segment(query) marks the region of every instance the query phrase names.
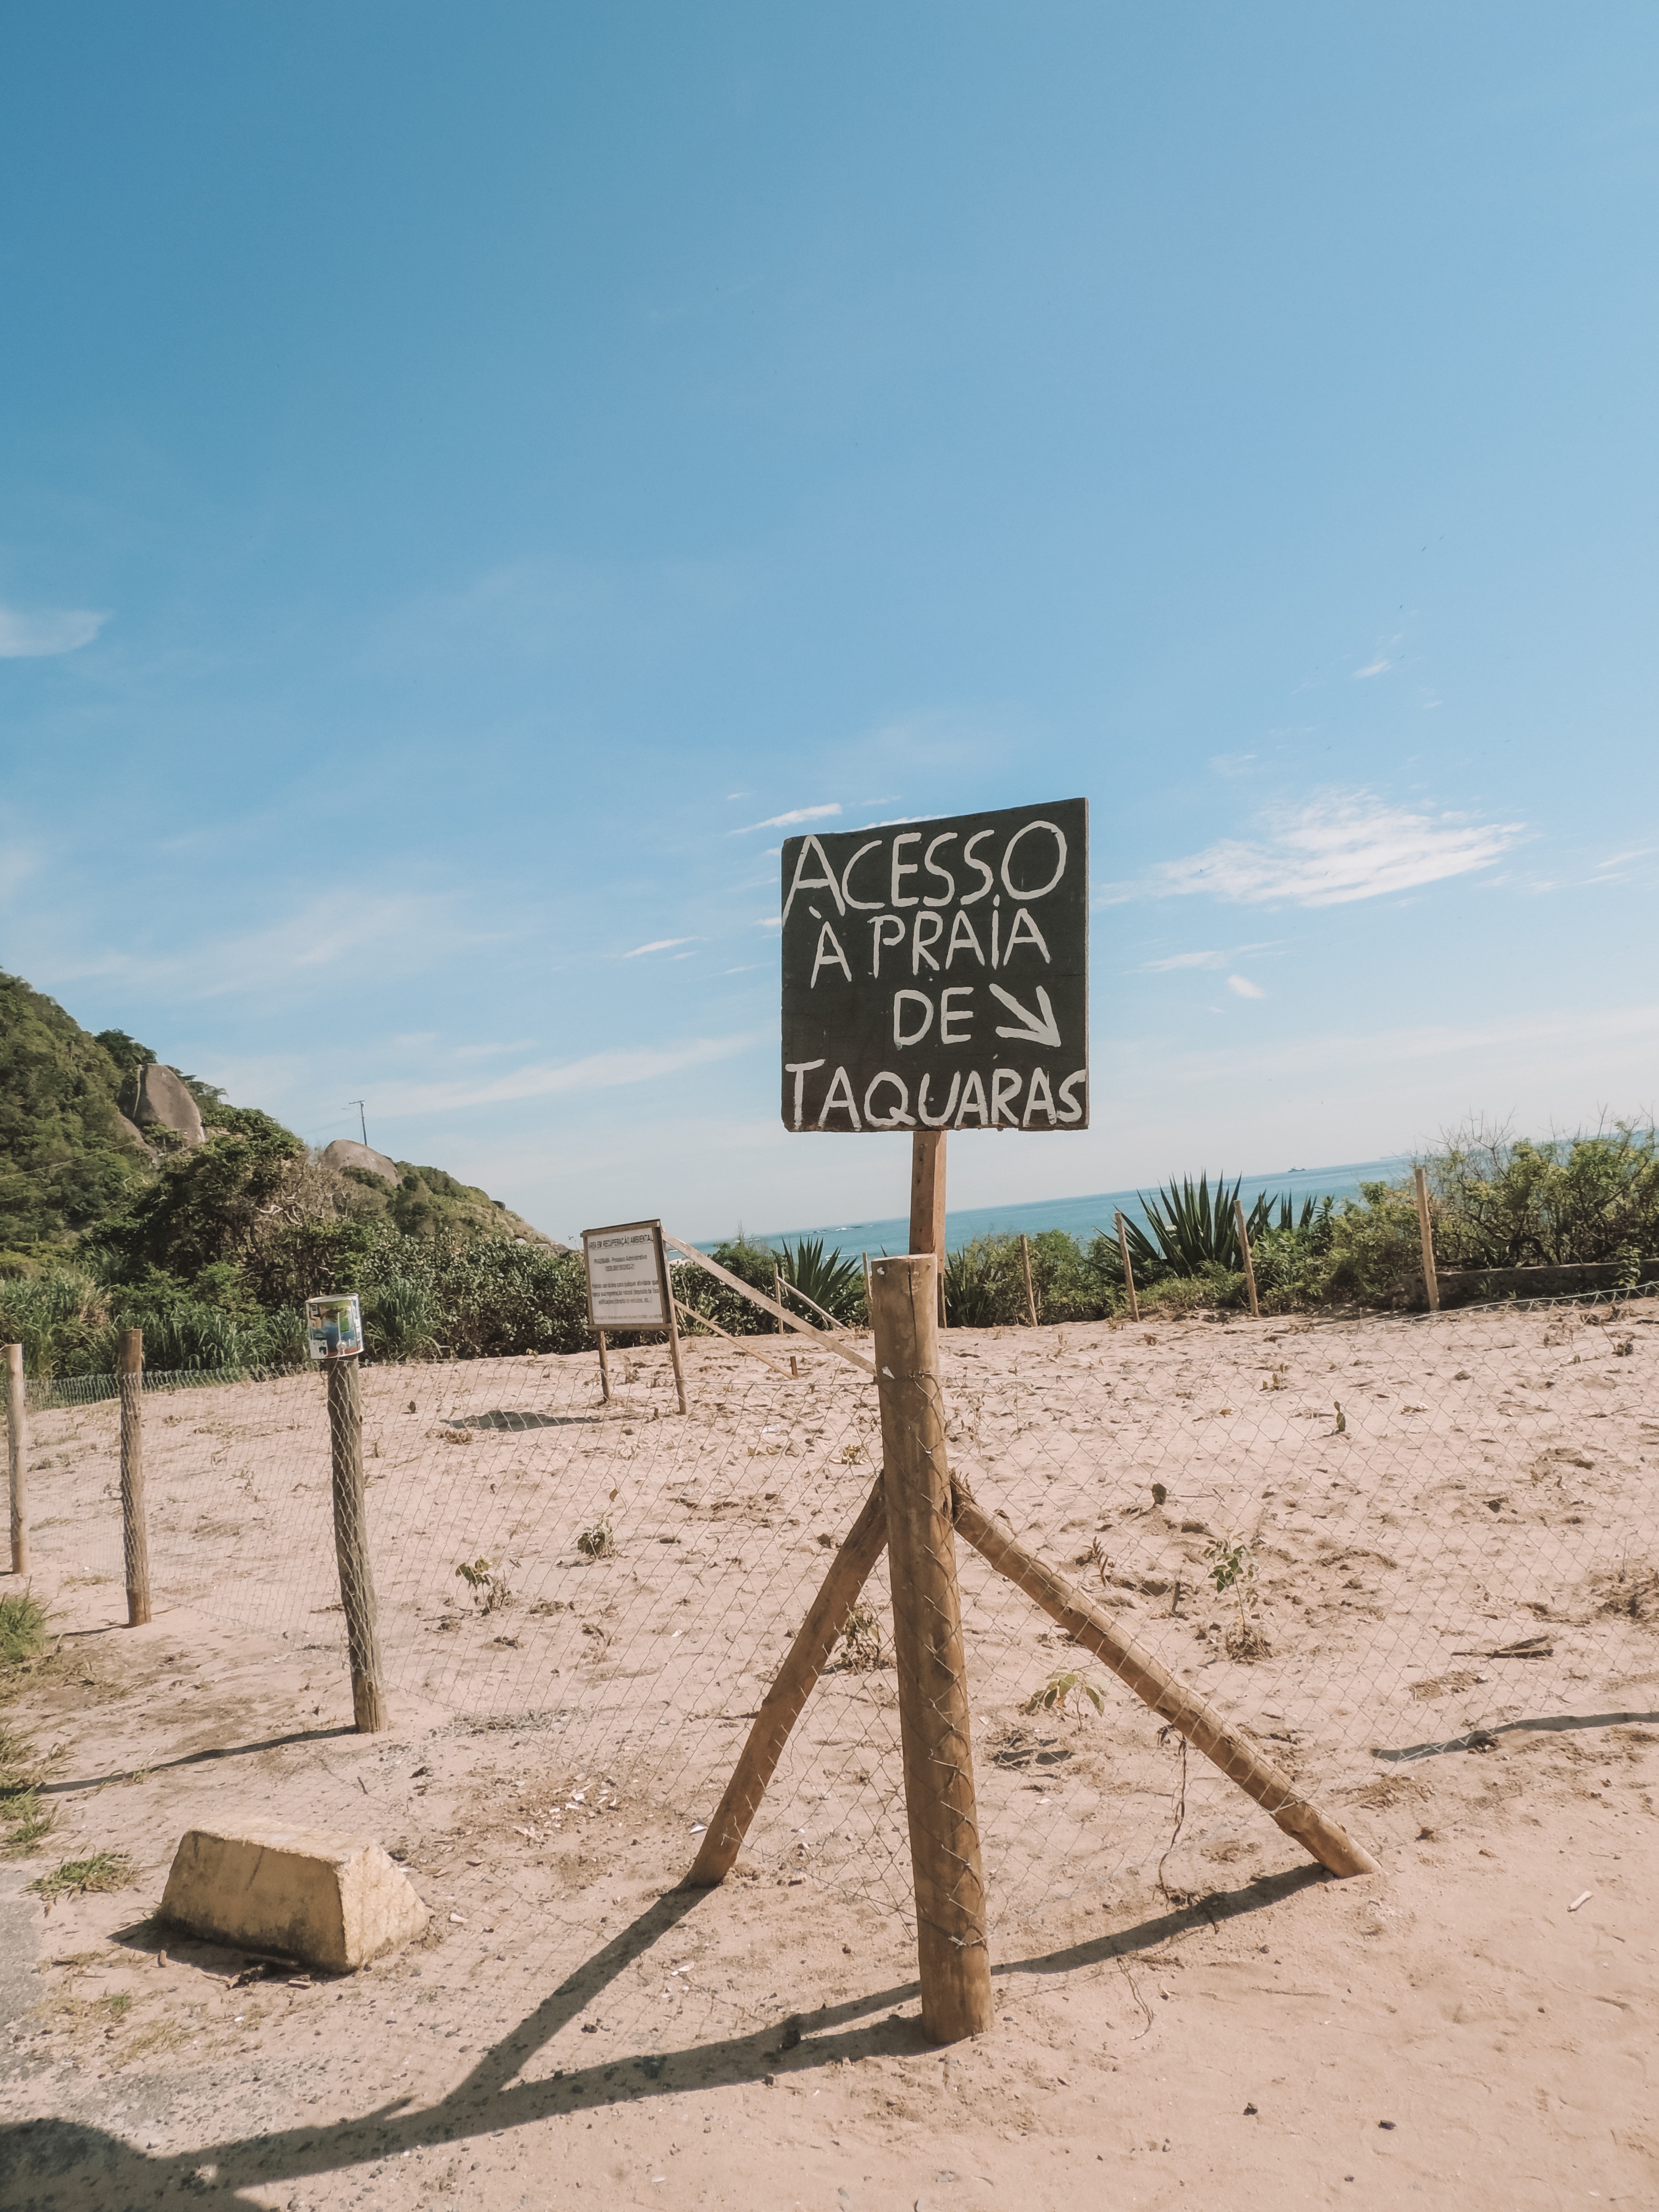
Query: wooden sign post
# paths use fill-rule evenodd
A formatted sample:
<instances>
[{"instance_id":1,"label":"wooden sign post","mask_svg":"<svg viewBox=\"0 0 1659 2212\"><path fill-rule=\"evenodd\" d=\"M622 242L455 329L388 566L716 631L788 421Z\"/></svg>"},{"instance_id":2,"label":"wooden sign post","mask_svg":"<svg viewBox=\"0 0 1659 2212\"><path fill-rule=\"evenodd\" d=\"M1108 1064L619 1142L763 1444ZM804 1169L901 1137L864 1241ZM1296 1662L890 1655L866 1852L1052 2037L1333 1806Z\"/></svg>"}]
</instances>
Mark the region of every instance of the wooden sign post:
<instances>
[{"instance_id":1,"label":"wooden sign post","mask_svg":"<svg viewBox=\"0 0 1659 2212\"><path fill-rule=\"evenodd\" d=\"M930 1254L874 1262L872 1327L879 1375L884 1497L904 1778L916 1913L923 2032L939 2044L986 2032L992 2024L990 1973L966 1677L939 1365L934 1261Z\"/></svg>"},{"instance_id":2,"label":"wooden sign post","mask_svg":"<svg viewBox=\"0 0 1659 2212\"><path fill-rule=\"evenodd\" d=\"M666 1331L680 1414L688 1410L678 1326L660 1222L653 1219L583 1231L582 1242L588 1294L589 1325L598 1337L603 1393L608 1402L611 1394L606 1334Z\"/></svg>"}]
</instances>

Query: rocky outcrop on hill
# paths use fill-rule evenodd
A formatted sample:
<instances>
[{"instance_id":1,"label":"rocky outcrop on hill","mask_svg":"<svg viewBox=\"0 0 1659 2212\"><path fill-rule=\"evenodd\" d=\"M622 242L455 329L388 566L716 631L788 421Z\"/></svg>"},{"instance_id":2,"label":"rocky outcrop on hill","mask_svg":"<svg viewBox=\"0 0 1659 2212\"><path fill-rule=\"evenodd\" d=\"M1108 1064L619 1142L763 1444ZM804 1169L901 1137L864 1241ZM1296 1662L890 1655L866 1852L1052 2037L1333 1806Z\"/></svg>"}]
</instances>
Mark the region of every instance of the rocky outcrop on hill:
<instances>
[{"instance_id":1,"label":"rocky outcrop on hill","mask_svg":"<svg viewBox=\"0 0 1659 2212\"><path fill-rule=\"evenodd\" d=\"M204 1125L198 1103L176 1071L154 1061L140 1070L137 1080L137 1099L131 1117L142 1131L146 1126L158 1124L178 1133L188 1146L199 1146L204 1140Z\"/></svg>"},{"instance_id":2,"label":"rocky outcrop on hill","mask_svg":"<svg viewBox=\"0 0 1659 2212\"><path fill-rule=\"evenodd\" d=\"M325 1148L320 1156L323 1164L338 1170L355 1169L372 1174L396 1188L402 1181L398 1167L388 1157L357 1140L335 1139Z\"/></svg>"}]
</instances>

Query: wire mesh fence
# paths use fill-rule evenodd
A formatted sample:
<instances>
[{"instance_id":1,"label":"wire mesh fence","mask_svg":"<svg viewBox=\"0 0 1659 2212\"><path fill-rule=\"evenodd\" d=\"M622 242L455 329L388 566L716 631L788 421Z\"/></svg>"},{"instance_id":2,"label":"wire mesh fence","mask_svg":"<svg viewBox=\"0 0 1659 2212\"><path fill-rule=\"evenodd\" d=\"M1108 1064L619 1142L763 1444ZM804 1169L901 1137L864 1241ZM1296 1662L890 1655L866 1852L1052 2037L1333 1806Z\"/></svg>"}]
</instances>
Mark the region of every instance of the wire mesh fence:
<instances>
[{"instance_id":1,"label":"wire mesh fence","mask_svg":"<svg viewBox=\"0 0 1659 2212\"><path fill-rule=\"evenodd\" d=\"M948 1333L939 1358L948 1457L984 1512L1085 1593L1356 1834L1421 1759L1567 1719L1651 1718L1659 1701L1659 1300L1608 1299L1416 1316ZM703 1342L686 1348L690 1413L679 1417L665 1350L613 1351L608 1402L592 1356L365 1368L360 1377L368 1523L391 1734L383 1756L413 1775L420 1729L471 1747L492 1806L431 1848L444 1908L491 1933L512 1914L523 1971L586 1955L599 1927L594 1891L647 1823L689 1864L760 1704L883 1460L877 1389L859 1370L814 1349L793 1378ZM957 1546L979 1833L993 1954L1024 1942L1023 1925L1153 1880L1173 1899L1285 1856L1273 1825L967 1544ZM347 1669L324 1381L310 1374L149 1386L143 1411L154 1599L265 1638L319 1680ZM738 1861L748 1878L915 1925L886 1556L788 1741ZM122 1578L115 1401L89 1389L31 1420L35 1560L76 1577ZM638 2001L688 2007L652 1967Z\"/></svg>"}]
</instances>

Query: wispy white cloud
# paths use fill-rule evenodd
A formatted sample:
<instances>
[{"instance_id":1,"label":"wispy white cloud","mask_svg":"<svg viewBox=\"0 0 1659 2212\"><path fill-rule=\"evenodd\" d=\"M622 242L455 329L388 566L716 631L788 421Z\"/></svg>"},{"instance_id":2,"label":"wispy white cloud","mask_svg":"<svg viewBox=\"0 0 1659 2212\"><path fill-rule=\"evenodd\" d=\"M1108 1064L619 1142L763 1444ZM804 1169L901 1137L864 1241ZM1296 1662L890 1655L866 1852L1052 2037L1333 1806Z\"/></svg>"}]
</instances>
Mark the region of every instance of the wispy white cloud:
<instances>
[{"instance_id":1,"label":"wispy white cloud","mask_svg":"<svg viewBox=\"0 0 1659 2212\"><path fill-rule=\"evenodd\" d=\"M606 1050L556 1066L532 1066L483 1083L445 1082L379 1085L376 1091L375 1111L384 1119L650 1082L738 1054L763 1041L772 1031L753 1031L719 1038L690 1040L673 1046Z\"/></svg>"},{"instance_id":2,"label":"wispy white cloud","mask_svg":"<svg viewBox=\"0 0 1659 2212\"><path fill-rule=\"evenodd\" d=\"M96 976L130 979L147 997L163 990L193 1001L232 993L312 994L337 979L343 988L370 969L380 977L425 971L441 959L474 951L492 941L490 934L465 927L453 899L442 895L376 891L347 884L330 892L315 893L269 927L217 939L192 938L181 950L164 952L112 946L81 956L62 955L43 973L55 983Z\"/></svg>"},{"instance_id":3,"label":"wispy white cloud","mask_svg":"<svg viewBox=\"0 0 1659 2212\"><path fill-rule=\"evenodd\" d=\"M1163 973L1185 969L1217 969L1224 964L1226 956L1222 951L1207 950L1183 953L1143 963L1142 973Z\"/></svg>"},{"instance_id":4,"label":"wispy white cloud","mask_svg":"<svg viewBox=\"0 0 1659 2212\"><path fill-rule=\"evenodd\" d=\"M839 816L843 810L838 802L792 810L740 828L726 834L732 836L750 834L759 830L787 828L803 823Z\"/></svg>"},{"instance_id":5,"label":"wispy white cloud","mask_svg":"<svg viewBox=\"0 0 1659 2212\"><path fill-rule=\"evenodd\" d=\"M1456 813L1431 814L1389 805L1370 792L1321 793L1302 806L1269 817L1268 836L1261 841L1223 840L1191 856L1160 865L1140 885L1107 887L1118 896L1208 895L1249 904L1285 901L1313 908L1402 891L1489 866L1522 837L1525 824L1480 823Z\"/></svg>"},{"instance_id":6,"label":"wispy white cloud","mask_svg":"<svg viewBox=\"0 0 1659 2212\"><path fill-rule=\"evenodd\" d=\"M1264 998L1266 994L1262 988L1242 975L1233 974L1227 977L1227 987L1237 996L1249 1000L1259 1000Z\"/></svg>"},{"instance_id":7,"label":"wispy white cloud","mask_svg":"<svg viewBox=\"0 0 1659 2212\"><path fill-rule=\"evenodd\" d=\"M1379 643L1371 659L1352 672L1354 680L1373 679L1389 672L1396 664L1402 636L1397 635Z\"/></svg>"},{"instance_id":8,"label":"wispy white cloud","mask_svg":"<svg viewBox=\"0 0 1659 2212\"><path fill-rule=\"evenodd\" d=\"M623 957L629 959L648 954L693 943L695 939L690 937L679 937L672 939L654 940L641 945L623 954Z\"/></svg>"},{"instance_id":9,"label":"wispy white cloud","mask_svg":"<svg viewBox=\"0 0 1659 2212\"><path fill-rule=\"evenodd\" d=\"M93 641L109 617L106 612L83 609L26 611L0 604L0 658L51 657L71 653Z\"/></svg>"}]
</instances>

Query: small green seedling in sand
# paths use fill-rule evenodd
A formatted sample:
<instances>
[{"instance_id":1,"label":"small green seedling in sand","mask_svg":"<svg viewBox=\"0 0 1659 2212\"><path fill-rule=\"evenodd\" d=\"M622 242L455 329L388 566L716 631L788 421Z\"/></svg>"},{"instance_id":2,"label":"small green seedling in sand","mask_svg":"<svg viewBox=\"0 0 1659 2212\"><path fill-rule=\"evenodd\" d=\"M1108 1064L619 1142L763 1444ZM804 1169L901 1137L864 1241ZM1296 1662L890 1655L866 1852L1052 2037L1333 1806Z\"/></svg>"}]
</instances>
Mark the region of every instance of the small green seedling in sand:
<instances>
[{"instance_id":1,"label":"small green seedling in sand","mask_svg":"<svg viewBox=\"0 0 1659 2212\"><path fill-rule=\"evenodd\" d=\"M1054 1712L1079 1723L1085 1717L1085 1701L1099 1716L1106 1709L1103 1686L1075 1670L1059 1670L1051 1674L1045 1685L1026 1699L1019 1710L1027 1714Z\"/></svg>"},{"instance_id":2,"label":"small green seedling in sand","mask_svg":"<svg viewBox=\"0 0 1659 2212\"><path fill-rule=\"evenodd\" d=\"M62 1862L55 1870L37 1878L28 1887L44 1899L48 1905L63 1897L122 1889L131 1884L135 1869L126 1853L102 1850L82 1859Z\"/></svg>"},{"instance_id":3,"label":"small green seedling in sand","mask_svg":"<svg viewBox=\"0 0 1659 2212\"><path fill-rule=\"evenodd\" d=\"M479 1611L485 1613L504 1607L509 1601L509 1592L505 1577L487 1557L481 1556L471 1563L463 1562L455 1570L457 1577L467 1583L475 1605Z\"/></svg>"},{"instance_id":4,"label":"small green seedling in sand","mask_svg":"<svg viewBox=\"0 0 1659 2212\"><path fill-rule=\"evenodd\" d=\"M580 1533L576 1540L577 1550L588 1560L596 1561L611 1555L613 1548L613 1532L608 1516L604 1516Z\"/></svg>"},{"instance_id":5,"label":"small green seedling in sand","mask_svg":"<svg viewBox=\"0 0 1659 2212\"><path fill-rule=\"evenodd\" d=\"M870 1605L860 1603L852 1607L842 1640L842 1664L851 1671L864 1672L877 1670L884 1663L879 1618Z\"/></svg>"},{"instance_id":6,"label":"small green seedling in sand","mask_svg":"<svg viewBox=\"0 0 1659 2212\"><path fill-rule=\"evenodd\" d=\"M849 1466L856 1465L865 1458L864 1445L855 1441L851 1441L843 1445L839 1455L841 1463Z\"/></svg>"},{"instance_id":7,"label":"small green seedling in sand","mask_svg":"<svg viewBox=\"0 0 1659 2212\"><path fill-rule=\"evenodd\" d=\"M1237 1621L1227 1630L1224 1643L1230 1656L1243 1661L1270 1656L1271 1644L1253 1619L1259 1598L1255 1565L1247 1541L1222 1533L1206 1548L1205 1556L1210 1565L1210 1577L1218 1595L1231 1593L1237 1610Z\"/></svg>"}]
</instances>

